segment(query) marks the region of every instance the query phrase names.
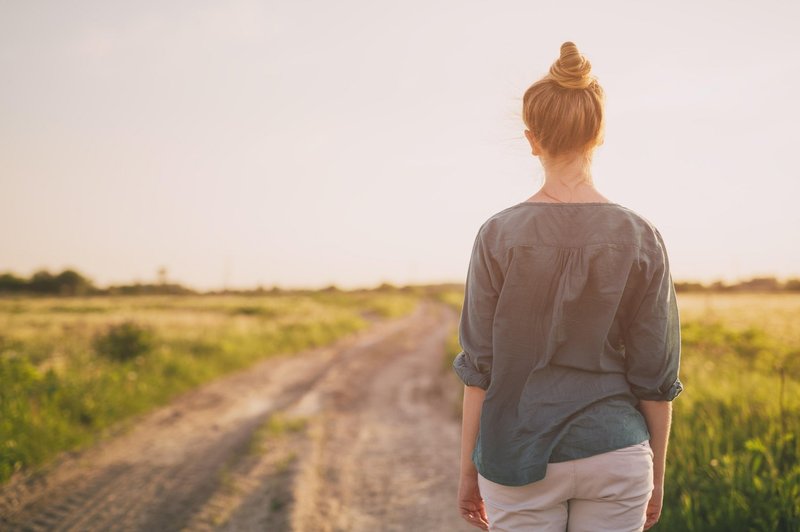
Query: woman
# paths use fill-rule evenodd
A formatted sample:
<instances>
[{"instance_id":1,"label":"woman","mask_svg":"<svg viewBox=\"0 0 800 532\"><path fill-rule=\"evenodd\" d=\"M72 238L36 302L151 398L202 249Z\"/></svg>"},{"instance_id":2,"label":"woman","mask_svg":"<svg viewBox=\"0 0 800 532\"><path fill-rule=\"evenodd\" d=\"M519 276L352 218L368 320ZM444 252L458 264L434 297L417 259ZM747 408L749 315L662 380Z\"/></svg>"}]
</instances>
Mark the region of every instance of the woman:
<instances>
[{"instance_id":1,"label":"woman","mask_svg":"<svg viewBox=\"0 0 800 532\"><path fill-rule=\"evenodd\" d=\"M636 531L650 528L660 518L672 401L684 388L678 377L680 357L679 315L665 245L660 232L644 217L602 195L594 186L590 169L593 150L603 142L604 92L591 72L591 65L572 42L565 42L548 74L528 88L523 99L525 135L544 168L546 181L538 192L526 200L494 214L481 225L473 245L459 330L462 351L452 365L464 384L461 472L458 500L461 515L474 526L494 531Z\"/></svg>"}]
</instances>

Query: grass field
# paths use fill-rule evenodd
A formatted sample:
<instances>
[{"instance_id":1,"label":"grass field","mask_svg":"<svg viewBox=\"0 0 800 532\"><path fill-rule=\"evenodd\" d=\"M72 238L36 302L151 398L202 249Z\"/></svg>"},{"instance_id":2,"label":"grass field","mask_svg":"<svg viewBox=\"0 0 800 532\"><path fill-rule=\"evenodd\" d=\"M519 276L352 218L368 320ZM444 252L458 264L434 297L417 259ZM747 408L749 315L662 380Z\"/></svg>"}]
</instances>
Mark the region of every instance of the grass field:
<instances>
[{"instance_id":1,"label":"grass field","mask_svg":"<svg viewBox=\"0 0 800 532\"><path fill-rule=\"evenodd\" d=\"M673 402L673 423L667 461L664 508L660 522L653 530L713 532L718 531L800 531L800 326L800 294L730 294L678 293L682 325L682 360L680 374L686 390ZM457 332L449 340L447 366L459 351ZM440 297L459 310L463 293L452 293Z\"/></svg>"},{"instance_id":2,"label":"grass field","mask_svg":"<svg viewBox=\"0 0 800 532\"><path fill-rule=\"evenodd\" d=\"M7 479L16 471L40 464L60 451L88 445L113 424L168 401L180 393L266 357L322 345L367 326L366 314L393 317L412 311L419 296L398 290L352 292L334 291L258 296L135 296L71 298L0 298L0 483Z\"/></svg>"}]
</instances>

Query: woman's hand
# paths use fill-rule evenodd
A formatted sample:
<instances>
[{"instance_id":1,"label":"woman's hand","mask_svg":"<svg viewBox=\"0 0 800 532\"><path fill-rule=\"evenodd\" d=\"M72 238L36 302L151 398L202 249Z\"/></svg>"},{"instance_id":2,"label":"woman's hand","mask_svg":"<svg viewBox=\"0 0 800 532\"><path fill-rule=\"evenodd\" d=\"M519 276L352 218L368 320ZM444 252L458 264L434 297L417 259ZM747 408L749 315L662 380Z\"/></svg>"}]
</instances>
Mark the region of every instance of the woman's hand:
<instances>
[{"instance_id":1,"label":"woman's hand","mask_svg":"<svg viewBox=\"0 0 800 532\"><path fill-rule=\"evenodd\" d=\"M650 435L650 443L653 453L653 476L654 488L647 506L644 530L651 528L660 518L663 502L663 492L666 464L666 458L672 415L672 403L668 401L662 401L640 400L638 406L645 419Z\"/></svg>"},{"instance_id":2,"label":"woman's hand","mask_svg":"<svg viewBox=\"0 0 800 532\"><path fill-rule=\"evenodd\" d=\"M484 530L488 530L488 517L486 513L484 503L479 490L477 479L477 474L473 475L461 475L458 494L458 503L460 514L465 520L471 524Z\"/></svg>"},{"instance_id":3,"label":"woman's hand","mask_svg":"<svg viewBox=\"0 0 800 532\"><path fill-rule=\"evenodd\" d=\"M663 502L663 486L657 484L652 493L646 509L646 520L644 526L644 530L648 530L658 522L661 514Z\"/></svg>"}]
</instances>

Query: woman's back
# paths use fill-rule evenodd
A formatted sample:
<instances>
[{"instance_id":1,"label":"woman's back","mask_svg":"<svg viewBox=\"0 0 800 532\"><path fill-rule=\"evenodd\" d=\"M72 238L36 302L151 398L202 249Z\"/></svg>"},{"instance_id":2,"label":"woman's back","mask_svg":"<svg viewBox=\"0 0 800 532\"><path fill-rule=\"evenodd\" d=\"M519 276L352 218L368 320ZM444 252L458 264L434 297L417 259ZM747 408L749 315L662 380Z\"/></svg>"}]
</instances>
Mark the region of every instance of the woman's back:
<instances>
[{"instance_id":1,"label":"woman's back","mask_svg":"<svg viewBox=\"0 0 800 532\"><path fill-rule=\"evenodd\" d=\"M660 233L647 219L616 203L534 203L525 201L498 212L481 225L473 247L459 332L462 351L454 360L454 368L464 382L487 390L473 459L481 475L502 485L524 485L544 478L547 463L577 459L638 443L649 438L646 422L636 407L638 399L671 400L683 389L678 377L680 346L679 318L666 250Z\"/></svg>"}]
</instances>

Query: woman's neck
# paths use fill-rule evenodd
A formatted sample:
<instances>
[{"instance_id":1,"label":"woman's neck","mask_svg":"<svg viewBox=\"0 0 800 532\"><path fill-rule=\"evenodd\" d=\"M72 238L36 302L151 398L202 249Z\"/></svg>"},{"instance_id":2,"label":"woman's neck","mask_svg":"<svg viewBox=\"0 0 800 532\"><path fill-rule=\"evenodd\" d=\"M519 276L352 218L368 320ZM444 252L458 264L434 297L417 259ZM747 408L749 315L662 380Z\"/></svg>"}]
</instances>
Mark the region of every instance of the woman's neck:
<instances>
[{"instance_id":1,"label":"woman's neck","mask_svg":"<svg viewBox=\"0 0 800 532\"><path fill-rule=\"evenodd\" d=\"M574 189L581 185L587 184L593 187L593 182L591 172L591 160L586 157L575 157L568 159L554 160L542 158L541 159L545 174L545 183L547 187Z\"/></svg>"},{"instance_id":2,"label":"woman's neck","mask_svg":"<svg viewBox=\"0 0 800 532\"><path fill-rule=\"evenodd\" d=\"M591 161L584 157L573 158L573 159L557 161L542 160L545 173L545 182L542 187L531 199L533 201L560 202L605 202L610 201L595 189L591 172Z\"/></svg>"}]
</instances>

